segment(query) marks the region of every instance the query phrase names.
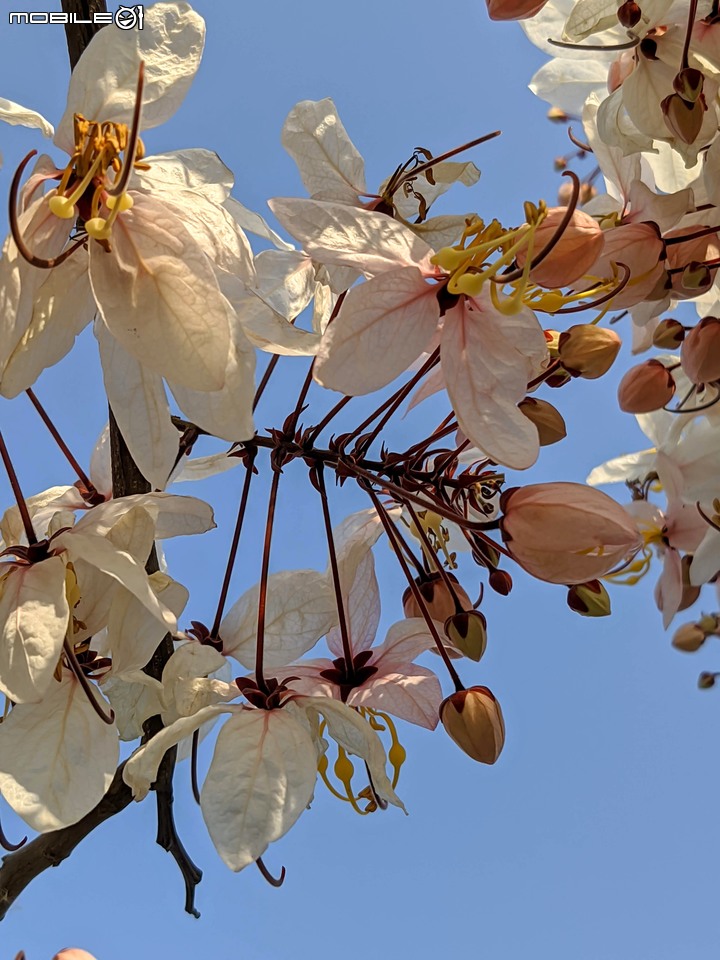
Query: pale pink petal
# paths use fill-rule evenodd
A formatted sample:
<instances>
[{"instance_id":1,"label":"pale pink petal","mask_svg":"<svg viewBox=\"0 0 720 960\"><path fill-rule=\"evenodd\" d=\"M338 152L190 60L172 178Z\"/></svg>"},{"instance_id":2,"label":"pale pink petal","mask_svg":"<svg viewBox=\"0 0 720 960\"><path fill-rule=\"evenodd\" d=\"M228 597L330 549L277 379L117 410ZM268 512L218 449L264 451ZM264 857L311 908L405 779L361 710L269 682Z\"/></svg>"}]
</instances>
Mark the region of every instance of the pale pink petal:
<instances>
[{"instance_id":1,"label":"pale pink petal","mask_svg":"<svg viewBox=\"0 0 720 960\"><path fill-rule=\"evenodd\" d=\"M417 267L404 267L384 274L354 288L348 293L337 318L328 326L318 352L314 372L316 380L324 386L352 395L364 395L385 386L405 371L427 347L437 327L440 308L435 294L436 290L424 281Z\"/></svg>"},{"instance_id":2,"label":"pale pink petal","mask_svg":"<svg viewBox=\"0 0 720 960\"><path fill-rule=\"evenodd\" d=\"M353 690L348 699L348 705L357 707L364 706L385 712L404 720L434 730L439 718L439 708L443 698L442 690L437 676L428 669L412 664L405 664L402 673L388 673L373 677L359 688Z\"/></svg>"},{"instance_id":3,"label":"pale pink petal","mask_svg":"<svg viewBox=\"0 0 720 960\"><path fill-rule=\"evenodd\" d=\"M322 264L355 267L369 277L405 266L415 265L428 276L437 274L437 269L429 262L434 250L404 225L385 215L338 203L292 198L277 198L269 204L278 219L293 237L300 241L307 253Z\"/></svg>"},{"instance_id":4,"label":"pale pink petal","mask_svg":"<svg viewBox=\"0 0 720 960\"><path fill-rule=\"evenodd\" d=\"M532 465L538 457L539 443L537 429L518 409L517 404L526 394L526 387L533 370L532 357L537 356L537 338L543 334L537 321L529 311L506 318L478 301L465 300L447 314L442 336L441 361L447 389L462 431L481 450L496 462L517 469L524 469Z\"/></svg>"}]
</instances>

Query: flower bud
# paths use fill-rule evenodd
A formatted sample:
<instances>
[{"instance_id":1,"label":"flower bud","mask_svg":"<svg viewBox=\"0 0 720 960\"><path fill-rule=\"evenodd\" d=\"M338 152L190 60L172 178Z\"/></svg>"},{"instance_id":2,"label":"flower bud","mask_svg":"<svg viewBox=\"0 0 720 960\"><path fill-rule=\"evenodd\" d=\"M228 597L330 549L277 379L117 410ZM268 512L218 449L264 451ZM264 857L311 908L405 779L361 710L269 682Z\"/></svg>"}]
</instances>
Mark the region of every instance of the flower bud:
<instances>
[{"instance_id":1,"label":"flower bud","mask_svg":"<svg viewBox=\"0 0 720 960\"><path fill-rule=\"evenodd\" d=\"M679 71L675 77L673 83L673 87L676 93L686 102L694 104L702 94L704 81L704 77L701 71L695 68L687 67Z\"/></svg>"},{"instance_id":2,"label":"flower bud","mask_svg":"<svg viewBox=\"0 0 720 960\"><path fill-rule=\"evenodd\" d=\"M563 418L557 409L551 404L544 400L527 397L518 404L520 411L537 427L540 445L544 446L553 444L565 438L566 434L566 426Z\"/></svg>"},{"instance_id":3,"label":"flower bud","mask_svg":"<svg viewBox=\"0 0 720 960\"><path fill-rule=\"evenodd\" d=\"M453 693L441 703L439 711L440 718L446 731L453 741L471 758L480 762L494 764L503 749L505 734L504 723L500 705L487 687L475 686L468 689Z\"/></svg>"},{"instance_id":4,"label":"flower bud","mask_svg":"<svg viewBox=\"0 0 720 960\"><path fill-rule=\"evenodd\" d=\"M566 113L559 108L555 107L551 107L547 112L546 116L549 121L556 123L566 123L570 118Z\"/></svg>"},{"instance_id":5,"label":"flower bud","mask_svg":"<svg viewBox=\"0 0 720 960\"><path fill-rule=\"evenodd\" d=\"M596 220L579 210L575 210L567 226L544 260L530 272L531 280L544 287L551 288L568 286L585 275L602 252L604 244L604 234ZM537 257L551 241L567 211L566 207L549 208L545 217L535 231L533 250L533 258ZM523 267L527 257L527 248L518 251L516 258L519 268Z\"/></svg>"},{"instance_id":6,"label":"flower bud","mask_svg":"<svg viewBox=\"0 0 720 960\"><path fill-rule=\"evenodd\" d=\"M601 617L610 615L611 611L610 598L604 586L599 580L595 579L584 583L574 585L568 589L567 601L569 608L583 616L592 617Z\"/></svg>"},{"instance_id":7,"label":"flower bud","mask_svg":"<svg viewBox=\"0 0 720 960\"><path fill-rule=\"evenodd\" d=\"M417 578L415 582L433 620L443 623L458 611L458 606L442 574L436 573L425 579ZM407 618L421 618L423 614L412 590L409 586L405 591L402 598L404 613ZM471 609L473 604L466 592L452 574L446 573L447 579L452 582L454 591L461 609Z\"/></svg>"},{"instance_id":8,"label":"flower bud","mask_svg":"<svg viewBox=\"0 0 720 960\"><path fill-rule=\"evenodd\" d=\"M681 361L683 370L691 381L696 384L708 383L720 380L720 319L713 317L705 317L687 334L682 345L681 354Z\"/></svg>"},{"instance_id":9,"label":"flower bud","mask_svg":"<svg viewBox=\"0 0 720 960\"><path fill-rule=\"evenodd\" d=\"M591 379L597 379L606 373L612 365L619 351L621 344L620 337L612 330L591 324L577 324L561 334L559 341L559 356L564 367L571 375Z\"/></svg>"},{"instance_id":10,"label":"flower bud","mask_svg":"<svg viewBox=\"0 0 720 960\"><path fill-rule=\"evenodd\" d=\"M480 611L470 610L466 612L457 613L446 620L444 626L444 631L450 643L465 656L472 660L478 662L482 657L487 647L487 625L485 616Z\"/></svg>"},{"instance_id":11,"label":"flower bud","mask_svg":"<svg viewBox=\"0 0 720 960\"><path fill-rule=\"evenodd\" d=\"M684 652L695 652L703 645L706 639L706 634L697 624L689 623L683 625L676 630L671 641L672 645L677 649Z\"/></svg>"},{"instance_id":12,"label":"flower bud","mask_svg":"<svg viewBox=\"0 0 720 960\"><path fill-rule=\"evenodd\" d=\"M549 482L508 490L502 496L500 505L504 513L500 526L503 538L512 556L526 571L540 580L569 585L583 583L601 577L632 555L642 546L643 540L634 520L617 502L599 490L577 483Z\"/></svg>"},{"instance_id":13,"label":"flower bud","mask_svg":"<svg viewBox=\"0 0 720 960\"><path fill-rule=\"evenodd\" d=\"M96 960L96 958L88 952L79 948L65 948L54 956L53 960Z\"/></svg>"},{"instance_id":14,"label":"flower bud","mask_svg":"<svg viewBox=\"0 0 720 960\"><path fill-rule=\"evenodd\" d=\"M660 409L668 404L674 395L676 387L672 374L660 361L652 359L631 368L623 377L618 388L618 403L622 411L635 414L647 413Z\"/></svg>"},{"instance_id":15,"label":"flower bud","mask_svg":"<svg viewBox=\"0 0 720 960\"><path fill-rule=\"evenodd\" d=\"M642 15L640 6L633 0L626 0L620 6L617 11L618 22L625 28L632 28L638 23Z\"/></svg>"},{"instance_id":16,"label":"flower bud","mask_svg":"<svg viewBox=\"0 0 720 960\"><path fill-rule=\"evenodd\" d=\"M685 334L684 326L679 321L669 318L660 322L653 333L653 345L658 348L674 350L681 344L684 338Z\"/></svg>"},{"instance_id":17,"label":"flower bud","mask_svg":"<svg viewBox=\"0 0 720 960\"><path fill-rule=\"evenodd\" d=\"M566 206L570 203L573 193L573 184L565 180L558 186L558 204L561 206ZM597 195L597 189L591 184L587 182L581 182L578 203L581 206L586 204Z\"/></svg>"},{"instance_id":18,"label":"flower bud","mask_svg":"<svg viewBox=\"0 0 720 960\"><path fill-rule=\"evenodd\" d=\"M672 93L661 101L661 108L665 124L671 134L686 144L692 144L699 135L702 125L706 108L701 97L693 102L689 102L676 93Z\"/></svg>"},{"instance_id":19,"label":"flower bud","mask_svg":"<svg viewBox=\"0 0 720 960\"><path fill-rule=\"evenodd\" d=\"M709 689L714 687L718 674L710 672L702 671L698 678L698 685L699 689Z\"/></svg>"},{"instance_id":20,"label":"flower bud","mask_svg":"<svg viewBox=\"0 0 720 960\"><path fill-rule=\"evenodd\" d=\"M610 227L604 231L604 246L598 259L588 272L593 276L610 280L615 276L619 281L623 276L623 270L616 265L623 264L630 270L630 279L612 300L612 309L620 309L631 306L648 299L657 286L659 281L665 277L664 260L665 251L663 242L655 225L648 222L632 223Z\"/></svg>"},{"instance_id":21,"label":"flower bud","mask_svg":"<svg viewBox=\"0 0 720 960\"><path fill-rule=\"evenodd\" d=\"M503 596L508 596L512 589L512 578L510 574L503 570L495 569L489 573L488 583L490 587L495 592Z\"/></svg>"},{"instance_id":22,"label":"flower bud","mask_svg":"<svg viewBox=\"0 0 720 960\"><path fill-rule=\"evenodd\" d=\"M497 21L517 20L531 18L544 7L548 0L486 0L488 12L490 19Z\"/></svg>"}]
</instances>

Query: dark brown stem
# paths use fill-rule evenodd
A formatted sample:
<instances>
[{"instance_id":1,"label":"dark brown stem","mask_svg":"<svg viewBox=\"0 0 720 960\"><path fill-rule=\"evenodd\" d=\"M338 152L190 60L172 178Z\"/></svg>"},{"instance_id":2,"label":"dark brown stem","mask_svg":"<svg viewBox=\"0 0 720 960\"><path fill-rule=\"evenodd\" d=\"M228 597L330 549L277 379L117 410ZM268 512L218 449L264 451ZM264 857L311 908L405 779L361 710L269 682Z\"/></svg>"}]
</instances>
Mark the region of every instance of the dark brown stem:
<instances>
[{"instance_id":1,"label":"dark brown stem","mask_svg":"<svg viewBox=\"0 0 720 960\"><path fill-rule=\"evenodd\" d=\"M114 724L115 714L111 708L109 715L105 713L102 707L96 698L92 687L84 673L81 666L78 661L70 642L66 637L63 643L63 647L71 670L80 684L86 697L96 713L105 724L110 725Z\"/></svg>"},{"instance_id":2,"label":"dark brown stem","mask_svg":"<svg viewBox=\"0 0 720 960\"><path fill-rule=\"evenodd\" d=\"M412 518L419 536L425 548L424 555L430 555L437 572L440 576L453 599L456 609L456 613L462 612L463 608L457 593L456 586L448 574L445 568L436 555L428 536L418 516L411 503L406 500L404 505L410 514Z\"/></svg>"},{"instance_id":3,"label":"dark brown stem","mask_svg":"<svg viewBox=\"0 0 720 960\"><path fill-rule=\"evenodd\" d=\"M69 23L65 24L66 37L71 69L74 69L82 54L94 36L104 25L93 23L94 13L107 12L106 0L62 0L61 4L63 12L76 14L77 20L90 22Z\"/></svg>"},{"instance_id":4,"label":"dark brown stem","mask_svg":"<svg viewBox=\"0 0 720 960\"><path fill-rule=\"evenodd\" d=\"M267 585L274 518L279 481L281 473L277 468L273 474L268 507L259 590L257 639L256 648L255 679L258 686L263 692L267 692L263 670L264 642L264 636L267 590Z\"/></svg>"},{"instance_id":5,"label":"dark brown stem","mask_svg":"<svg viewBox=\"0 0 720 960\"><path fill-rule=\"evenodd\" d=\"M443 660L457 691L461 691L465 689L460 678L451 661L444 644L438 633L436 625L430 614L425 601L404 557L402 547L403 539L388 514L379 498L368 483L364 488L370 497L386 532L391 545L416 601L439 653Z\"/></svg>"},{"instance_id":6,"label":"dark brown stem","mask_svg":"<svg viewBox=\"0 0 720 960\"><path fill-rule=\"evenodd\" d=\"M29 545L35 544L38 542L24 496L23 496L16 473L7 449L2 433L0 431L0 457L2 458L8 477L18 508Z\"/></svg>"},{"instance_id":7,"label":"dark brown stem","mask_svg":"<svg viewBox=\"0 0 720 960\"><path fill-rule=\"evenodd\" d=\"M63 454L68 461L89 494L97 494L97 490L68 447L62 438L54 424L32 389L28 388L25 392L54 439Z\"/></svg>"},{"instance_id":8,"label":"dark brown stem","mask_svg":"<svg viewBox=\"0 0 720 960\"><path fill-rule=\"evenodd\" d=\"M244 448L249 452L245 464L246 472L232 541L214 620L210 633L211 638L217 639L233 571L248 501L250 486L253 474L253 465L257 450L250 443Z\"/></svg>"},{"instance_id":9,"label":"dark brown stem","mask_svg":"<svg viewBox=\"0 0 720 960\"><path fill-rule=\"evenodd\" d=\"M324 467L321 462L311 469L315 480L314 484L320 495L331 569L336 600L343 651L347 671L352 671L353 665L353 657L344 602L342 592L341 582L337 560L324 475Z\"/></svg>"}]
</instances>

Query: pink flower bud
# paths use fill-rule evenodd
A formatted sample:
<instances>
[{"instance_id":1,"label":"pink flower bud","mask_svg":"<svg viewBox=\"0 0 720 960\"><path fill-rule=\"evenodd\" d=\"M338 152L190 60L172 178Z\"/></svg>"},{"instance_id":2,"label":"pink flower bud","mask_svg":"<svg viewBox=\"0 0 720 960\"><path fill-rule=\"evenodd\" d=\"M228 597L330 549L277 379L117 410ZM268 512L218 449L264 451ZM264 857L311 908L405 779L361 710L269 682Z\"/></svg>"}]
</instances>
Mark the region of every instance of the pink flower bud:
<instances>
[{"instance_id":1,"label":"pink flower bud","mask_svg":"<svg viewBox=\"0 0 720 960\"><path fill-rule=\"evenodd\" d=\"M696 384L703 384L720 380L720 319L713 317L704 317L686 336L681 347L681 360L683 370L691 381Z\"/></svg>"},{"instance_id":2,"label":"pink flower bud","mask_svg":"<svg viewBox=\"0 0 720 960\"><path fill-rule=\"evenodd\" d=\"M530 18L536 14L544 7L548 0L486 0L488 12L490 19L497 21L517 20Z\"/></svg>"},{"instance_id":3,"label":"pink flower bud","mask_svg":"<svg viewBox=\"0 0 720 960\"><path fill-rule=\"evenodd\" d=\"M96 960L96 958L85 950L78 948L65 948L55 955L54 960Z\"/></svg>"},{"instance_id":4,"label":"pink flower bud","mask_svg":"<svg viewBox=\"0 0 720 960\"><path fill-rule=\"evenodd\" d=\"M462 750L474 760L489 764L494 764L503 748L505 736L504 722L500 706L488 687L475 686L468 689L453 693L441 703L439 711L440 718L447 733Z\"/></svg>"},{"instance_id":5,"label":"pink flower bud","mask_svg":"<svg viewBox=\"0 0 720 960\"><path fill-rule=\"evenodd\" d=\"M618 264L623 264L630 269L630 280L612 301L612 309L630 307L648 298L655 290L665 271L663 262L664 246L656 227L649 223L627 223L604 231L605 240L601 255L588 272L593 276L609 280L615 271L619 281L624 274Z\"/></svg>"},{"instance_id":6,"label":"pink flower bud","mask_svg":"<svg viewBox=\"0 0 720 960\"><path fill-rule=\"evenodd\" d=\"M567 286L584 276L603 251L604 234L596 220L579 210L575 210L566 228L547 256L530 274L532 280L543 287L556 288ZM566 207L555 207L549 209L545 218L536 230L533 249L533 258L537 257L550 242L567 211ZM516 256L518 267L523 267L527 257L527 249L522 249Z\"/></svg>"},{"instance_id":7,"label":"pink flower bud","mask_svg":"<svg viewBox=\"0 0 720 960\"><path fill-rule=\"evenodd\" d=\"M647 413L660 409L668 404L675 393L676 385L671 373L660 361L653 359L632 367L623 377L618 388L618 402L621 410L632 414Z\"/></svg>"},{"instance_id":8,"label":"pink flower bud","mask_svg":"<svg viewBox=\"0 0 720 960\"><path fill-rule=\"evenodd\" d=\"M601 577L635 553L642 546L643 540L633 518L618 503L602 492L581 484L562 482L550 482L512 489L503 494L501 505L504 515L500 524L503 538L512 556L528 573L544 581L569 585L583 583Z\"/></svg>"}]
</instances>

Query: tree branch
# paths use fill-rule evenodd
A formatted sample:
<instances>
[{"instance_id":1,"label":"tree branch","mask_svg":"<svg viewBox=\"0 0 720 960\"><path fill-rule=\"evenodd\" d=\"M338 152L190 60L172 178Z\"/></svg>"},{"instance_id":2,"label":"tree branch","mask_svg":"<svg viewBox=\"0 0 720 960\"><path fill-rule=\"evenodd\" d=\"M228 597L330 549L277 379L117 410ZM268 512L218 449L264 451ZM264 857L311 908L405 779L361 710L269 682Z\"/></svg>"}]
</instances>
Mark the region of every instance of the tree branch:
<instances>
[{"instance_id":1,"label":"tree branch","mask_svg":"<svg viewBox=\"0 0 720 960\"><path fill-rule=\"evenodd\" d=\"M118 768L107 792L97 806L78 822L58 830L40 835L19 850L3 857L0 869L0 920L4 919L9 908L29 883L48 868L57 866L68 857L82 840L101 824L127 807L132 800L132 792L122 779L123 764Z\"/></svg>"}]
</instances>

